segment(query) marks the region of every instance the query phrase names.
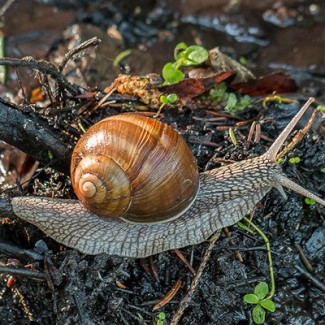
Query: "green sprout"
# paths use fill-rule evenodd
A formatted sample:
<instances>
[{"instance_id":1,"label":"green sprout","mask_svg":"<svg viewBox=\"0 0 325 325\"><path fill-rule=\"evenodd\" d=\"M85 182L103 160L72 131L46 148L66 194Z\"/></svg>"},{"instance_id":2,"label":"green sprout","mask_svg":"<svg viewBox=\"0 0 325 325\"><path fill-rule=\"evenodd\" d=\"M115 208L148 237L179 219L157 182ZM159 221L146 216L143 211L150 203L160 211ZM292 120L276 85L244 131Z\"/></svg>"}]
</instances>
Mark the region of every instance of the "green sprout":
<instances>
[{"instance_id":1,"label":"green sprout","mask_svg":"<svg viewBox=\"0 0 325 325\"><path fill-rule=\"evenodd\" d=\"M174 93L167 95L168 96L162 95L160 97L160 102L162 103L157 112L156 116L159 116L161 111L166 104L173 104L178 100L178 96L175 94Z\"/></svg>"},{"instance_id":2,"label":"green sprout","mask_svg":"<svg viewBox=\"0 0 325 325\"><path fill-rule=\"evenodd\" d=\"M282 157L278 159L277 162L278 164L282 164L284 162L284 158Z\"/></svg>"},{"instance_id":3,"label":"green sprout","mask_svg":"<svg viewBox=\"0 0 325 325\"><path fill-rule=\"evenodd\" d=\"M264 233L250 220L248 218L244 217L245 222L259 234L262 238L265 244L268 258L270 275L270 279L271 289L269 293L269 288L267 283L263 282L258 283L254 290L254 294L246 294L244 297L244 301L247 303L256 305L252 311L252 315L253 319L256 324L262 324L265 320L266 310L273 312L275 311L275 305L271 299L274 295L275 291L275 284L272 259L270 243L268 239ZM250 233L253 231L245 225L238 221L238 225Z\"/></svg>"},{"instance_id":4,"label":"green sprout","mask_svg":"<svg viewBox=\"0 0 325 325\"><path fill-rule=\"evenodd\" d=\"M325 173L325 168L321 168L320 171L323 173Z\"/></svg>"},{"instance_id":5,"label":"green sprout","mask_svg":"<svg viewBox=\"0 0 325 325\"><path fill-rule=\"evenodd\" d=\"M164 319L165 321L166 316L164 312L160 312L158 315L158 318L156 322L156 325L163 325L164 323Z\"/></svg>"},{"instance_id":6,"label":"green sprout","mask_svg":"<svg viewBox=\"0 0 325 325\"><path fill-rule=\"evenodd\" d=\"M165 83L170 84L176 83L183 80L184 79L184 75L182 71L176 68L175 64L171 62L169 62L165 64L162 71L162 75L165 81Z\"/></svg>"},{"instance_id":7,"label":"green sprout","mask_svg":"<svg viewBox=\"0 0 325 325\"><path fill-rule=\"evenodd\" d=\"M318 105L316 109L320 111L325 112L325 105Z\"/></svg>"},{"instance_id":8,"label":"green sprout","mask_svg":"<svg viewBox=\"0 0 325 325\"><path fill-rule=\"evenodd\" d=\"M269 292L268 284L265 282L261 282L256 285L254 292L255 293L247 294L243 298L246 303L257 305L253 308L252 313L253 321L257 324L263 324L265 320L266 312L266 310L273 312L275 311L275 305L273 301L269 298L267 296Z\"/></svg>"},{"instance_id":9,"label":"green sprout","mask_svg":"<svg viewBox=\"0 0 325 325\"><path fill-rule=\"evenodd\" d=\"M313 205L317 202L314 200L309 198L305 198L304 200L307 205Z\"/></svg>"},{"instance_id":10,"label":"green sprout","mask_svg":"<svg viewBox=\"0 0 325 325\"><path fill-rule=\"evenodd\" d=\"M123 59L124 61L124 59L132 54L132 50L130 49L126 49L128 50L125 50L119 53L115 58L113 62L113 66L116 67L120 64Z\"/></svg>"},{"instance_id":11,"label":"green sprout","mask_svg":"<svg viewBox=\"0 0 325 325\"><path fill-rule=\"evenodd\" d=\"M173 104L177 101L178 97L176 94L172 93L173 94L170 94L166 96L164 95L160 96L160 102L163 104Z\"/></svg>"},{"instance_id":12,"label":"green sprout","mask_svg":"<svg viewBox=\"0 0 325 325\"><path fill-rule=\"evenodd\" d=\"M184 73L180 69L181 67L188 66L192 66L199 65L203 63L208 59L209 55L207 50L201 46L196 45L188 46L183 42L177 44L174 50L174 56L175 62L167 62L164 66L162 71L162 75L165 81L165 84L171 84L176 83L184 79Z\"/></svg>"},{"instance_id":13,"label":"green sprout","mask_svg":"<svg viewBox=\"0 0 325 325\"><path fill-rule=\"evenodd\" d=\"M292 164L296 164L300 162L301 160L301 158L299 157L293 157L289 159L289 163Z\"/></svg>"},{"instance_id":14,"label":"green sprout","mask_svg":"<svg viewBox=\"0 0 325 325\"><path fill-rule=\"evenodd\" d=\"M214 88L210 90L209 94L210 100L218 102L224 102L226 105L224 109L227 112L231 114L235 114L238 112L242 111L246 108L252 106L252 100L250 96L246 95L243 96L237 95L235 93L227 91L227 84L224 82L220 82L222 83L217 84Z\"/></svg>"}]
</instances>

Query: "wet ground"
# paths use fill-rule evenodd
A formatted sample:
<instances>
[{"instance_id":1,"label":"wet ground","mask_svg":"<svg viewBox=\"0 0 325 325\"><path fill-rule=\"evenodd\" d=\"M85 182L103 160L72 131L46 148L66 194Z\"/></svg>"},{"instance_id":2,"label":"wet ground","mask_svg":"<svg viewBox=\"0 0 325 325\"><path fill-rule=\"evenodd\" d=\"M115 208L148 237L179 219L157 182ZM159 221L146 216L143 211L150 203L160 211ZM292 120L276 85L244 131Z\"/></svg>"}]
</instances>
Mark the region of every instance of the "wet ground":
<instances>
[{"instance_id":1,"label":"wet ground","mask_svg":"<svg viewBox=\"0 0 325 325\"><path fill-rule=\"evenodd\" d=\"M123 68L131 74L159 73L164 63L172 58L173 49L178 42L197 43L209 48L219 46L223 51L237 60L244 56L249 68L258 76L279 70L287 72L299 84L299 90L290 96L303 101L310 95L315 96L318 104L325 104L325 4L321 1L248 1L199 1L141 1L134 5L124 1L97 1L88 6L86 1L46 1L51 5L45 5L40 1L15 1L3 16L6 56L17 57L29 56L58 62L67 51L90 37L97 36L104 42L94 51L80 59L83 63L79 79L75 78L73 66L68 66L65 72L72 75L72 82L91 88L104 88L121 72L120 67L114 67L112 63L117 54L126 49L133 49L132 54L125 59ZM37 252L38 256L1 255L1 263L22 267L29 264L34 268L47 274L47 281L16 277L14 285L8 287L8 277L2 273L0 287L0 316L3 324L29 324L31 319L40 324L156 324L159 311L152 312L152 306L168 292L178 279L182 280L181 288L171 302L161 309L166 315L166 324L170 321L192 280L191 274L173 252L164 252L144 261L106 256L86 256L57 244L33 226L18 220L13 223L3 223L0 227L0 241ZM307 205L302 197L289 192L286 203L275 189L265 197L255 214L254 220L268 236L273 254L276 289L274 300L277 310L267 316L267 324L324 324L325 311L324 294L325 269L324 208L317 205ZM251 307L243 302L243 295L252 292L258 281L269 281L269 270L263 241L257 236L248 235L236 225L231 230L233 243L223 233L215 246L189 308L185 311L179 324L251 324ZM206 116L204 112L186 110L179 115L172 111L166 114L167 121L179 126L197 159L201 170L217 166L211 158L241 160L264 153L271 143L264 140L248 149L245 140L249 131L249 126L236 130L240 142L236 148L225 131L216 130L216 124L208 126L199 119L192 118ZM324 167L325 131L319 120L297 148L288 154L288 158L299 156L302 162L297 165L285 161L283 168L288 176L325 198L324 174L319 171ZM42 170L26 191L40 196L54 188L58 196L72 195L69 179L51 169ZM261 120L263 134L273 140L300 106L296 104L271 105ZM38 82L30 71L8 68L6 86L0 85L0 94L22 104L21 84L27 95ZM197 270L207 246L203 244L181 250ZM307 270L295 243L299 244L312 266L312 271ZM143 264L150 266L151 262L155 267L158 279L145 271ZM242 120L256 116L259 106L240 116ZM244 262L238 260L234 249L240 250ZM218 143L218 147L203 145L197 142Z\"/></svg>"}]
</instances>

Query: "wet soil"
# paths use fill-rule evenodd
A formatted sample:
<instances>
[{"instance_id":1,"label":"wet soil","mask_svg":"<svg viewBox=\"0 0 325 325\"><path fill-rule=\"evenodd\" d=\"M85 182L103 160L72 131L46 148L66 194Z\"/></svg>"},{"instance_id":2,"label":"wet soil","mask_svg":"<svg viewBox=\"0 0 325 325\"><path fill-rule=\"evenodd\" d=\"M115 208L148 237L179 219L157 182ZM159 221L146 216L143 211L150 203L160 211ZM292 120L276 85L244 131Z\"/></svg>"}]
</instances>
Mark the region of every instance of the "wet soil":
<instances>
[{"instance_id":1,"label":"wet soil","mask_svg":"<svg viewBox=\"0 0 325 325\"><path fill-rule=\"evenodd\" d=\"M288 72L301 88L290 97L303 100L310 95L316 96L318 104L325 104L325 59L323 47L325 35L325 4L321 1L238 1L232 5L227 1L158 1L141 1L134 5L125 1L98 2L64 1L37 1L16 1L3 17L6 40L6 55L16 57L32 56L38 59L47 59L58 62L69 49L84 40L96 35L103 40L103 44L80 60L86 60L78 81L74 75L71 81L90 89L106 87L122 71L112 65L114 58L124 49L132 48L134 53L123 62L130 74L159 73L164 63L172 58L173 49L178 42L201 43L207 48L218 46L226 53L237 59L245 56L249 68L259 75L280 70ZM8 276L3 273L0 277L0 324L146 324L156 324L159 311L152 312L152 306L167 293L178 279L182 280L181 288L171 302L162 308L168 323L188 289L193 277L186 267L173 252L165 252L144 260L128 259L104 255L87 256L58 244L46 236L35 227L19 220L0 224L0 241L39 254L35 257L0 254L2 264L23 267L27 265L46 274L46 281L16 276L14 285L8 285ZM317 205L307 205L302 197L290 192L286 202L276 190L271 190L255 210L254 221L264 232L270 240L273 257L276 288L274 299L277 311L268 314L266 324L324 324L325 314L324 290L325 274L324 207ZM243 295L251 292L259 281L269 282L269 270L265 247L260 237L249 235L236 225L230 229L233 242L223 233L216 244L192 301L181 319L180 324L252 324L251 307L243 302ZM219 123L209 124L193 117L205 117L210 115L204 111L187 109L179 113L175 110L166 111L163 119L180 130L197 159L200 171L217 167L216 158L229 159L237 161L260 155L271 145L267 140L248 146L245 140L250 126L235 129L239 143L234 146L227 132L215 129ZM282 166L287 176L325 198L324 166L325 136L320 117L313 128L296 148L288 154ZM68 197L73 196L69 178L49 168L40 168L37 176L25 191L30 194L44 195L55 192L57 196ZM263 135L274 140L298 109L301 104L272 104L260 119ZM21 84L27 94L38 83L30 71L8 68L7 84L0 86L1 97L9 98L18 103L22 103ZM181 249L196 270L200 265L207 243ZM258 103L253 109L240 115L242 120L255 117L262 106ZM312 271L307 270L297 249L297 242L313 267ZM301 157L300 164L289 164L289 157ZM158 279L143 265L154 265ZM112 113L107 107L95 120ZM240 251L244 262L238 260L235 250ZM199 143L217 143L217 148ZM73 74L73 65L65 70Z\"/></svg>"}]
</instances>

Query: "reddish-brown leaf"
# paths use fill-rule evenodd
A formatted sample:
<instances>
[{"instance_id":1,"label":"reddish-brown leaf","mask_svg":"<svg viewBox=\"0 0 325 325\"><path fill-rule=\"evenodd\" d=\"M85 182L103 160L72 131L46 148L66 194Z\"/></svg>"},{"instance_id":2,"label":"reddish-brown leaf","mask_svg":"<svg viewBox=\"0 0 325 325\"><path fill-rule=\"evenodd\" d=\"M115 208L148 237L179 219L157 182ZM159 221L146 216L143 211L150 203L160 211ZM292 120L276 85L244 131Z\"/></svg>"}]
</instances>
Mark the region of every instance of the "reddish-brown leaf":
<instances>
[{"instance_id":1,"label":"reddish-brown leaf","mask_svg":"<svg viewBox=\"0 0 325 325\"><path fill-rule=\"evenodd\" d=\"M250 80L232 85L231 86L233 89L238 91L243 94L254 96L264 96L274 92L278 93L282 93L293 92L297 90L297 86L294 80L292 79L286 74L282 72L279 72L268 75L262 77L254 80Z\"/></svg>"}]
</instances>

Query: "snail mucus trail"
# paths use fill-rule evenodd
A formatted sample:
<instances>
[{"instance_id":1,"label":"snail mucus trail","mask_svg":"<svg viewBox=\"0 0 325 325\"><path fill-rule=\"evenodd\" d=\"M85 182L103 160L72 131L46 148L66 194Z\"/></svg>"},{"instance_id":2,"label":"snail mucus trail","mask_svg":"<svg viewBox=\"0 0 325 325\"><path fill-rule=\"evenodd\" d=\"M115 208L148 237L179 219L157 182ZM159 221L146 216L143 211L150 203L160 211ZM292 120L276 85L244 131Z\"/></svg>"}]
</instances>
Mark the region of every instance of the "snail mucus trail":
<instances>
[{"instance_id":1,"label":"snail mucus trail","mask_svg":"<svg viewBox=\"0 0 325 325\"><path fill-rule=\"evenodd\" d=\"M182 212L176 211L176 217L164 222L142 223L127 222L118 218L106 218L100 217L86 209L78 200L68 200L38 197L14 197L11 202L14 213L19 217L35 225L55 240L65 245L76 249L86 254L96 254L105 253L122 256L140 258L166 251L200 243L222 228L233 225L254 208L256 203L260 200L275 186L285 198L284 186L325 206L325 201L292 181L285 176L276 162L276 156L282 145L298 121L307 109L314 99L310 98L275 141L266 153L258 157L208 171L199 174L199 185L198 190L188 208ZM164 198L166 191L158 195Z\"/></svg>"}]
</instances>

